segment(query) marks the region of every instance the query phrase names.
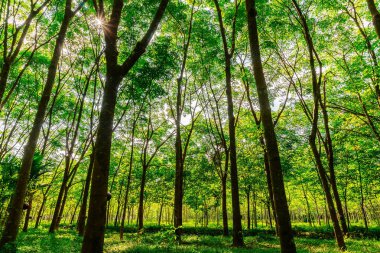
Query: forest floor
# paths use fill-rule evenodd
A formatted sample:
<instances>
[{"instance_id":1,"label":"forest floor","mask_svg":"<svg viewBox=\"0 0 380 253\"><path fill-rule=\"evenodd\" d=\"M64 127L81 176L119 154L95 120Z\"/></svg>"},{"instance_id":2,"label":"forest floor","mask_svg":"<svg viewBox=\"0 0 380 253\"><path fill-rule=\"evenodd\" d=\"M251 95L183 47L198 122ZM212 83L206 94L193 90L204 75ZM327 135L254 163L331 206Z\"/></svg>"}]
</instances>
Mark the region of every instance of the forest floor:
<instances>
[{"instance_id":1,"label":"forest floor","mask_svg":"<svg viewBox=\"0 0 380 253\"><path fill-rule=\"evenodd\" d=\"M182 244L178 245L174 239L174 234L172 230L161 230L148 228L144 234L131 233L132 229L127 232L123 241L120 241L118 232L114 229L107 230L105 241L105 253L128 252L137 252L141 253L150 252L181 252L185 253L208 252L212 253L243 252L253 252L262 253L279 252L279 242L271 230L257 230L253 231L244 237L245 244L245 248L235 248L231 247L232 238L219 235L219 230L214 229L191 228L185 229L185 233ZM81 242L82 238L78 236L74 229L66 228L62 228L55 234L47 234L47 228L42 228L38 229L31 229L27 232L20 232L17 242L17 252L24 253L57 253L80 252ZM303 228L299 228L295 239L297 247L297 252L339 252L332 236L331 231L313 230L307 230ZM348 252L354 252L361 253L368 252L373 253L380 252L380 244L378 232L377 230L366 235L361 233L356 233L354 238L347 238L346 243L348 248Z\"/></svg>"}]
</instances>

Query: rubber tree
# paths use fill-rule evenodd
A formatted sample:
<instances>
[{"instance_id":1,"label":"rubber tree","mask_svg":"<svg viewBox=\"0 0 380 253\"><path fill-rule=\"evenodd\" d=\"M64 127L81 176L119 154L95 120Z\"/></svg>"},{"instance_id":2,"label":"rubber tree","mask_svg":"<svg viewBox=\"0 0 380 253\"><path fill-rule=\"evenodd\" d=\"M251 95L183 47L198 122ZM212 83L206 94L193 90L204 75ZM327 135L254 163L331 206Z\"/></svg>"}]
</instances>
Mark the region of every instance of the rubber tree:
<instances>
[{"instance_id":1,"label":"rubber tree","mask_svg":"<svg viewBox=\"0 0 380 253\"><path fill-rule=\"evenodd\" d=\"M274 204L276 211L281 248L281 252L296 252L296 248L292 229L290 219L284 184L280 156L272 116L268 93L268 88L265 79L261 58L259 39L256 17L257 15L257 11L255 5L255 0L246 0L246 6L247 20L249 36L249 40L254 77L256 81L257 92L259 101L262 123L264 130L264 137L269 163L270 174L272 185Z\"/></svg>"},{"instance_id":2,"label":"rubber tree","mask_svg":"<svg viewBox=\"0 0 380 253\"><path fill-rule=\"evenodd\" d=\"M222 40L225 64L225 79L226 85L227 107L228 115L229 137L230 138L229 143L230 168L231 190L233 215L233 246L240 247L244 245L242 229L240 205L239 197L238 174L237 162L236 139L234 108L232 89L232 75L231 70L232 64L232 60L235 50L236 22L236 18L238 13L239 3L235 2L235 12L232 24L232 31L231 46L229 49L225 27L222 14L222 11L218 0L213 0L217 13L218 21Z\"/></svg>"},{"instance_id":3,"label":"rubber tree","mask_svg":"<svg viewBox=\"0 0 380 253\"><path fill-rule=\"evenodd\" d=\"M321 93L322 65L318 55L315 49L313 40L310 33L306 18L296 0L292 0L293 5L298 15L300 24L301 24L304 37L307 46L309 57L309 62L312 78L313 104L314 107L312 113L312 128L309 137L309 144L312 151L320 178L325 194L327 204L333 225L335 236L338 246L342 251L346 250L346 247L342 230L340 226L337 212L335 208L333 197L330 190L331 179L332 175L330 173L330 181L324 166L316 142L317 136L320 138L318 126L319 114L319 108L322 103ZM319 65L319 75L317 74L316 67L316 60ZM324 119L325 124L327 123L325 118ZM324 117L327 115L323 112ZM321 110L324 110L323 105Z\"/></svg>"},{"instance_id":4,"label":"rubber tree","mask_svg":"<svg viewBox=\"0 0 380 253\"><path fill-rule=\"evenodd\" d=\"M81 251L84 253L92 253L103 252L105 226L106 218L107 194L108 181L110 161L110 155L112 139L114 113L117 100L118 89L121 82L135 64L144 53L154 34L163 16L169 0L161 0L153 19L150 24L148 30L139 42L137 42L131 53L122 64L118 64L118 30L121 18L124 0L114 0L112 6L111 14L109 20L107 20L103 1L94 0L93 2L98 18L102 24L105 43L106 78L101 109L99 118L98 129L95 142L93 176L92 174L90 198L87 222Z\"/></svg>"}]
</instances>

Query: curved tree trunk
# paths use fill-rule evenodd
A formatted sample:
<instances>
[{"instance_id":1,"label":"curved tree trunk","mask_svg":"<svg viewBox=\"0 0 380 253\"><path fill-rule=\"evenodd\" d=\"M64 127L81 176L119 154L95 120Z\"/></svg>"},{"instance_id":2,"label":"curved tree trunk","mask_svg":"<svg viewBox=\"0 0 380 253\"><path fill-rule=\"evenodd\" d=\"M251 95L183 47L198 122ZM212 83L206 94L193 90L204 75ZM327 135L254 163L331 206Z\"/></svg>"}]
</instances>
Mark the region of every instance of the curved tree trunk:
<instances>
[{"instance_id":1,"label":"curved tree trunk","mask_svg":"<svg viewBox=\"0 0 380 253\"><path fill-rule=\"evenodd\" d=\"M331 194L329 182L327 174L322 162L320 152L317 147L316 140L318 129L319 105L322 104L321 97L321 89L320 91L321 82L322 68L321 63L315 50L313 42L306 19L299 6L296 0L291 0L297 12L302 27L305 40L306 41L309 55L309 61L312 78L313 98L314 106L312 118L312 127L311 132L309 138L309 144L313 153L320 178L326 197L327 204L334 229L335 236L338 246L342 251L346 250L346 246L344 241L344 237L340 226L336 210L335 209L333 198ZM319 64L320 69L319 78L317 77L317 73L315 67L315 57ZM331 162L332 158L328 161ZM327 121L324 122L326 125Z\"/></svg>"}]
</instances>

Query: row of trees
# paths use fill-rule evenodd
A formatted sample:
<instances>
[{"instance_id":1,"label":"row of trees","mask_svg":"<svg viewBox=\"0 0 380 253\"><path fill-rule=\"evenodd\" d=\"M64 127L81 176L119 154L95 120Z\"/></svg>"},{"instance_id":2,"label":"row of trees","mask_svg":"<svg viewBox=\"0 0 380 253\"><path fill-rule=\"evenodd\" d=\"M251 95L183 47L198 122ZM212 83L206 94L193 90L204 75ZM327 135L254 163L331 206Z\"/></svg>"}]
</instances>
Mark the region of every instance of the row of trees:
<instances>
[{"instance_id":1,"label":"row of trees","mask_svg":"<svg viewBox=\"0 0 380 253\"><path fill-rule=\"evenodd\" d=\"M171 1L96 1L1 1L1 32L0 125L2 132L0 143L1 201L0 217L5 222L0 247L15 241L26 208L24 230L28 229L29 217L34 217L36 228L43 221L50 221L49 232L54 233L67 217L71 223L76 220L79 234L84 236L82 252L102 252L106 223L119 226L121 240L126 226L137 215L138 230L143 231L144 219L151 217L150 210L157 214L157 221L160 225L166 212L168 222L173 222L177 240L181 241L183 221L201 218L204 226L214 217L218 222L221 215L224 235L229 235L229 221L232 221L233 246L243 246L242 213L249 228L264 217L274 224L281 243L282 252L296 252L290 220L304 220L312 224L331 221L339 249L345 250L344 234L349 233L350 220L361 220L365 227L380 221L378 192L380 96L377 56L378 50L379 13L374 2L337 1L333 3L286 1Z\"/></svg>"}]
</instances>

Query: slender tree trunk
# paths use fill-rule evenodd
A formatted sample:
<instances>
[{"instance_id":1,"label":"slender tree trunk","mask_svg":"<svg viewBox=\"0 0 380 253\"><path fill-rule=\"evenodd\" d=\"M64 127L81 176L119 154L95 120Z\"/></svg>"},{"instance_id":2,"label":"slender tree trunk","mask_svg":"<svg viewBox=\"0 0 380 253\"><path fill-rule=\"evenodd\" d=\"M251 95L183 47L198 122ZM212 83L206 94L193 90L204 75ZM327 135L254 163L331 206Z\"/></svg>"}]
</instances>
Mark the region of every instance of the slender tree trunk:
<instances>
[{"instance_id":1,"label":"slender tree trunk","mask_svg":"<svg viewBox=\"0 0 380 253\"><path fill-rule=\"evenodd\" d=\"M84 191L83 195L82 202L79 214L78 221L78 226L77 224L78 230L78 234L83 237L86 220L86 214L88 197L90 186L92 174L93 167L94 161L94 153L92 152L90 156L90 163L88 169Z\"/></svg>"},{"instance_id":2,"label":"slender tree trunk","mask_svg":"<svg viewBox=\"0 0 380 253\"><path fill-rule=\"evenodd\" d=\"M229 50L226 36L225 31L222 14L218 0L213 0L217 11L218 17L219 26L223 44L223 49L224 53L226 94L227 100L228 123L229 129L229 144L230 166L231 193L232 201L233 239L233 246L238 247L244 246L242 226L241 220L242 218L240 208L237 161L236 140L235 122L234 109L233 97L232 92L232 76L231 71L232 57L234 52L235 42L235 24L237 12L235 9L235 15L233 25L233 31L231 51Z\"/></svg>"},{"instance_id":3,"label":"slender tree trunk","mask_svg":"<svg viewBox=\"0 0 380 253\"><path fill-rule=\"evenodd\" d=\"M275 220L276 232L276 234L277 236L279 232L277 218L274 201L273 188L272 184L271 177L268 153L266 149L265 144L264 138L262 135L260 140L264 150L264 165L267 183L269 196L269 200L271 207L273 211L273 215ZM272 229L272 221L270 216L270 225ZM271 215L269 212L269 216Z\"/></svg>"},{"instance_id":4,"label":"slender tree trunk","mask_svg":"<svg viewBox=\"0 0 380 253\"><path fill-rule=\"evenodd\" d=\"M251 228L251 224L250 209L250 186L249 189L247 192L247 229L250 230Z\"/></svg>"},{"instance_id":5,"label":"slender tree trunk","mask_svg":"<svg viewBox=\"0 0 380 253\"><path fill-rule=\"evenodd\" d=\"M348 159L348 155L347 157L346 169L345 182L345 186L343 196L344 199L345 215L347 222L347 226L349 230L350 226L350 222L348 209L347 196L347 192L349 179L348 178L349 174L348 165L349 164Z\"/></svg>"},{"instance_id":6,"label":"slender tree trunk","mask_svg":"<svg viewBox=\"0 0 380 253\"><path fill-rule=\"evenodd\" d=\"M143 228L144 216L144 196L146 180L146 173L148 168L144 165L143 166L142 170L142 175L140 189L139 201L138 214L138 231L141 232L142 232Z\"/></svg>"},{"instance_id":7,"label":"slender tree trunk","mask_svg":"<svg viewBox=\"0 0 380 253\"><path fill-rule=\"evenodd\" d=\"M228 228L228 223L227 204L227 175L225 175L222 179L222 211L223 229L223 236L228 236L229 233Z\"/></svg>"},{"instance_id":8,"label":"slender tree trunk","mask_svg":"<svg viewBox=\"0 0 380 253\"><path fill-rule=\"evenodd\" d=\"M64 194L60 208L58 217L57 222L55 227L56 231L58 229L62 219L64 215L64 209L66 204L69 188L70 190L70 186L68 184L65 188Z\"/></svg>"},{"instance_id":9,"label":"slender tree trunk","mask_svg":"<svg viewBox=\"0 0 380 253\"><path fill-rule=\"evenodd\" d=\"M304 37L308 47L310 68L312 76L313 99L314 105L312 123L312 127L311 132L309 138L309 144L313 153L324 191L325 191L326 199L334 229L335 236L338 246L342 251L346 250L346 246L344 241L344 237L340 226L339 221L331 193L327 174L322 162L321 157L316 144L316 139L318 128L319 108L320 102L322 105L320 88L321 82L321 72L319 74L319 78L317 78L317 73L315 67L315 57L319 63L320 71L322 70L321 63L317 54L314 48L312 37L311 37L306 19L299 6L296 0L292 0L294 6L300 19L300 23L303 29ZM325 120L325 124L327 123Z\"/></svg>"},{"instance_id":10,"label":"slender tree trunk","mask_svg":"<svg viewBox=\"0 0 380 253\"><path fill-rule=\"evenodd\" d=\"M311 228L313 226L312 221L311 213L310 209L310 205L308 200L307 193L305 189L303 184L301 185L305 201L307 209L307 216L308 222Z\"/></svg>"},{"instance_id":11,"label":"slender tree trunk","mask_svg":"<svg viewBox=\"0 0 380 253\"><path fill-rule=\"evenodd\" d=\"M318 220L318 225L321 226L321 214L319 212L319 208L317 200L315 196L313 195L312 195L314 202L316 211L316 215Z\"/></svg>"},{"instance_id":12,"label":"slender tree trunk","mask_svg":"<svg viewBox=\"0 0 380 253\"><path fill-rule=\"evenodd\" d=\"M58 195L54 211L53 216L49 230L49 233L54 233L55 231L58 227L58 223L60 219L60 212L63 200L65 194L65 190L68 179L68 172L66 167L65 171L65 175L64 175Z\"/></svg>"},{"instance_id":13,"label":"slender tree trunk","mask_svg":"<svg viewBox=\"0 0 380 253\"><path fill-rule=\"evenodd\" d=\"M255 0L246 0L246 6L249 37L252 62L258 95L263 126L264 128L264 135L266 147L268 154L270 173L273 191L274 202L279 228L279 233L281 248L281 252L296 252L296 248L292 231L288 206L285 191L278 147L272 118L267 86L265 80L261 59L259 41L256 18L257 12L255 6Z\"/></svg>"},{"instance_id":14,"label":"slender tree trunk","mask_svg":"<svg viewBox=\"0 0 380 253\"><path fill-rule=\"evenodd\" d=\"M326 197L327 206L330 214L330 217L333 223L334 231L336 240L339 248L345 252L346 248L342 231L340 227L338 218L334 205L333 198L331 194L329 186L327 177L326 172L323 167L317 148L312 138L309 142L315 158L316 160L317 166L320 176L322 184ZM327 214L327 209L326 212L326 219L328 219Z\"/></svg>"},{"instance_id":15,"label":"slender tree trunk","mask_svg":"<svg viewBox=\"0 0 380 253\"><path fill-rule=\"evenodd\" d=\"M253 213L254 223L254 227L256 228L258 227L257 210L257 204L256 195L254 192L253 197Z\"/></svg>"},{"instance_id":16,"label":"slender tree trunk","mask_svg":"<svg viewBox=\"0 0 380 253\"><path fill-rule=\"evenodd\" d=\"M348 229L343 209L342 204L339 193L337 187L335 172L334 163L334 156L332 140L330 134L329 122L328 115L326 107L326 93L324 88L324 101L320 98L321 111L322 111L325 130L326 140L325 150L327 155L328 161L328 166L330 174L329 177L330 185L333 192L334 197L337 209L339 215L340 225L341 223L343 233L346 234L348 233Z\"/></svg>"},{"instance_id":17,"label":"slender tree trunk","mask_svg":"<svg viewBox=\"0 0 380 253\"><path fill-rule=\"evenodd\" d=\"M359 163L357 151L356 152L357 159L358 165L359 179L360 197L360 205L363 218L364 223L366 230L367 232L368 230L368 225L367 214L365 209L364 198L363 190L362 175L360 163Z\"/></svg>"},{"instance_id":18,"label":"slender tree trunk","mask_svg":"<svg viewBox=\"0 0 380 253\"><path fill-rule=\"evenodd\" d=\"M118 196L117 205L117 210L116 215L114 221L114 227L117 227L119 223L120 210L121 204L122 189L123 189L121 185L120 188Z\"/></svg>"},{"instance_id":19,"label":"slender tree trunk","mask_svg":"<svg viewBox=\"0 0 380 253\"><path fill-rule=\"evenodd\" d=\"M176 238L179 242L181 240L183 216L182 212L183 206L183 178L185 157L187 146L183 149L182 145L181 128L181 121L183 108L182 107L182 90L183 88L182 83L187 61L188 53L192 32L194 8L195 1L193 1L191 14L189 24L188 32L184 39L185 42L180 73L177 79L177 86L176 109L175 121L176 133L175 147L176 157L176 168L175 183L174 204L174 208L173 212L174 218L174 226L176 234ZM191 132L188 137L190 139Z\"/></svg>"},{"instance_id":20,"label":"slender tree trunk","mask_svg":"<svg viewBox=\"0 0 380 253\"><path fill-rule=\"evenodd\" d=\"M27 232L29 223L31 217L31 213L33 200L33 194L30 194L29 200L28 203L29 206L26 213L25 218L23 229L23 232Z\"/></svg>"},{"instance_id":21,"label":"slender tree trunk","mask_svg":"<svg viewBox=\"0 0 380 253\"><path fill-rule=\"evenodd\" d=\"M35 227L37 229L41 221L42 217L42 213L46 203L47 198L44 194L43 199L41 205L38 212L36 220Z\"/></svg>"},{"instance_id":22,"label":"slender tree trunk","mask_svg":"<svg viewBox=\"0 0 380 253\"><path fill-rule=\"evenodd\" d=\"M180 241L182 232L181 228L182 224L182 218L183 196L183 175L184 171L183 170L184 168L182 162L182 144L180 135L179 133L180 129L177 125L176 130L176 140L175 144L176 154L176 167L175 184L174 209L173 213L174 217L174 226L176 230L176 238L179 242Z\"/></svg>"},{"instance_id":23,"label":"slender tree trunk","mask_svg":"<svg viewBox=\"0 0 380 253\"><path fill-rule=\"evenodd\" d=\"M76 204L70 220L70 224L71 226L73 222L76 214L76 212L78 208L78 207L82 201L83 196L84 192L84 189L82 189L81 195L79 200L78 200Z\"/></svg>"},{"instance_id":24,"label":"slender tree trunk","mask_svg":"<svg viewBox=\"0 0 380 253\"><path fill-rule=\"evenodd\" d=\"M120 237L120 240L123 240L124 228L125 221L126 215L126 210L128 205L129 197L129 191L130 187L132 170L133 166L134 144L134 140L135 130L137 121L137 117L133 123L132 127L131 146L131 151L129 159L129 169L128 174L126 187L124 201L123 209L122 213L120 229L119 233ZM129 224L129 211L128 213L128 226Z\"/></svg>"},{"instance_id":25,"label":"slender tree trunk","mask_svg":"<svg viewBox=\"0 0 380 253\"><path fill-rule=\"evenodd\" d=\"M72 0L66 0L65 12L53 53L48 72L48 74L44 89L39 103L37 112L33 122L33 126L27 143L24 148L24 152L18 178L14 195L10 210L10 213L7 220L5 229L4 229L0 243L0 249L7 243L15 241L17 236L22 213L22 208L24 201L32 163L35 150L42 126L52 90L63 45L70 21L73 16L73 12L71 10L71 4Z\"/></svg>"},{"instance_id":26,"label":"slender tree trunk","mask_svg":"<svg viewBox=\"0 0 380 253\"><path fill-rule=\"evenodd\" d=\"M161 224L162 213L164 205L163 199L160 205L159 215L158 220L158 226L162 225Z\"/></svg>"}]
</instances>

